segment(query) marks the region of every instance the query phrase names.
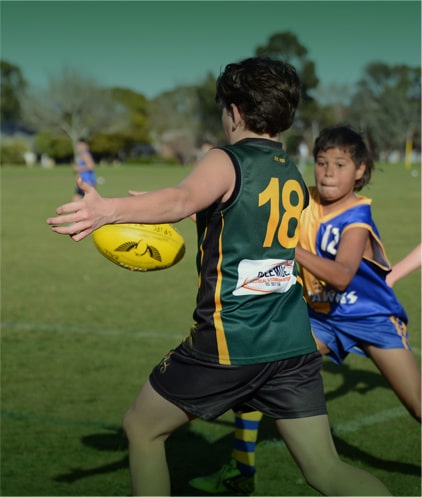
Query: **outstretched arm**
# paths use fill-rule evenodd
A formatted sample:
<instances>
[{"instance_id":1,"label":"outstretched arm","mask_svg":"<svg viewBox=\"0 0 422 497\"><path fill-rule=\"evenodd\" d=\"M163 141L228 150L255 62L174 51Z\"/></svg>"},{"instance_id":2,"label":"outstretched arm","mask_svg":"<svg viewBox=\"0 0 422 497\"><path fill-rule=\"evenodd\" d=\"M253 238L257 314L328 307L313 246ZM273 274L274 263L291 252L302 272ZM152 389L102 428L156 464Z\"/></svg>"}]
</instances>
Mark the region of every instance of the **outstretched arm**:
<instances>
[{"instance_id":1,"label":"outstretched arm","mask_svg":"<svg viewBox=\"0 0 422 497\"><path fill-rule=\"evenodd\" d=\"M76 241L80 241L98 228L105 224L126 223L174 223L204 209L218 200L227 200L233 191L235 183L235 171L231 161L227 154L223 150L213 149L203 157L189 175L176 186L157 190L134 196L118 198L102 198L94 188L78 179L78 185L86 193L82 200L65 204L56 209L57 216L49 218L47 222L56 233L69 235Z\"/></svg>"},{"instance_id":2,"label":"outstretched arm","mask_svg":"<svg viewBox=\"0 0 422 497\"><path fill-rule=\"evenodd\" d=\"M422 244L419 244L409 253L392 267L392 271L387 275L386 280L387 284L391 287L399 280L407 275L421 266L422 261L421 252Z\"/></svg>"}]
</instances>

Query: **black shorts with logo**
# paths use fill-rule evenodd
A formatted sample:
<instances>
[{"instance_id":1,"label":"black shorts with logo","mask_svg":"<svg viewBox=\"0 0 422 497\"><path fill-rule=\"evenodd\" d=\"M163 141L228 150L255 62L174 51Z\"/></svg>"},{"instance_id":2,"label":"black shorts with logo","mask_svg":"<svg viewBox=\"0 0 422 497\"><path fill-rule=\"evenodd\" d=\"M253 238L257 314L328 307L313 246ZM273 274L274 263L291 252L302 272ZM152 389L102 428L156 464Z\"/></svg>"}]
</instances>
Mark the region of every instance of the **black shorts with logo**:
<instances>
[{"instance_id":1,"label":"black shorts with logo","mask_svg":"<svg viewBox=\"0 0 422 497\"><path fill-rule=\"evenodd\" d=\"M231 409L237 412L259 411L273 419L289 419L315 416L327 413L321 373L322 357L319 352L268 363L260 364L230 366L204 362L187 353L182 344L174 350L170 351L153 370L150 376L150 383L161 396L192 415L208 420L214 419Z\"/></svg>"}]
</instances>

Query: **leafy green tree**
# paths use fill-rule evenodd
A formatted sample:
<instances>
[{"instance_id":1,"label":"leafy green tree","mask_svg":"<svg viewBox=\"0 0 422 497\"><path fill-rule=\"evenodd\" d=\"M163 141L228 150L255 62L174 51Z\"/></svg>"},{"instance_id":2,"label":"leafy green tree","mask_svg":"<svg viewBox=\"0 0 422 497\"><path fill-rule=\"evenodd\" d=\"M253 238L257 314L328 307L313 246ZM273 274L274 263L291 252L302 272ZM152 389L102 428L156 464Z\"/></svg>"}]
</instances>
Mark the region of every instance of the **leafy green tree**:
<instances>
[{"instance_id":1,"label":"leafy green tree","mask_svg":"<svg viewBox=\"0 0 422 497\"><path fill-rule=\"evenodd\" d=\"M421 113L421 90L420 67L411 67L404 65L390 65L380 62L374 62L366 66L363 78L359 81L357 90L352 99L349 111L349 119L354 126L364 131L375 155L385 155L394 150L404 152L406 138L413 137L415 147L420 149L421 123L420 119Z\"/></svg>"},{"instance_id":2,"label":"leafy green tree","mask_svg":"<svg viewBox=\"0 0 422 497\"><path fill-rule=\"evenodd\" d=\"M107 132L98 132L92 135L90 146L91 150L97 158L110 160L121 159L125 158L131 155L135 146L139 144L150 144L151 142L148 119L148 101L143 95L129 89L123 88L111 88L111 95L115 103L123 109L124 109L127 115L127 122L119 131Z\"/></svg>"},{"instance_id":3,"label":"leafy green tree","mask_svg":"<svg viewBox=\"0 0 422 497\"><path fill-rule=\"evenodd\" d=\"M90 141L90 149L94 156L99 160L104 159L110 161L123 158L130 155L130 151L134 144L134 142L130 136L124 132L122 133L97 133L93 135Z\"/></svg>"},{"instance_id":4,"label":"leafy green tree","mask_svg":"<svg viewBox=\"0 0 422 497\"><path fill-rule=\"evenodd\" d=\"M144 95L138 93L132 90L123 88L113 88L111 92L113 99L118 103L127 109L129 119L128 120L127 127L121 131L129 137L134 143L150 143L148 120L148 102Z\"/></svg>"},{"instance_id":5,"label":"leafy green tree","mask_svg":"<svg viewBox=\"0 0 422 497\"><path fill-rule=\"evenodd\" d=\"M312 94L319 84L319 80L316 74L315 63L308 56L308 49L302 44L294 33L287 31L273 34L268 40L266 44L258 46L255 51L256 56L268 56L273 58L277 58L289 63L295 67L301 82L301 100L296 115L295 121L291 129L285 133L290 143L295 144L302 138L309 143L313 140L312 131L315 127L315 120L318 118L319 108L318 104ZM296 153L296 150L290 150L290 153ZM297 135L294 139L290 135Z\"/></svg>"},{"instance_id":6,"label":"leafy green tree","mask_svg":"<svg viewBox=\"0 0 422 497\"><path fill-rule=\"evenodd\" d=\"M294 66L300 78L302 87L302 99L305 104L314 100L310 92L319 85L319 80L315 71L315 63L308 58L308 50L299 40L297 36L291 32L287 31L274 34L270 37L265 45L261 45L256 48L255 52L257 56L269 56L273 58L280 58Z\"/></svg>"},{"instance_id":7,"label":"leafy green tree","mask_svg":"<svg viewBox=\"0 0 422 497\"><path fill-rule=\"evenodd\" d=\"M2 122L9 122L16 123L21 121L21 108L20 97L27 85L25 80L19 67L4 60L0 60L0 83L1 87L0 110L1 114L0 115Z\"/></svg>"},{"instance_id":8,"label":"leafy green tree","mask_svg":"<svg viewBox=\"0 0 422 497\"><path fill-rule=\"evenodd\" d=\"M62 134L46 132L41 132L36 134L34 141L35 152L40 155L45 154L49 157L54 158L58 162L71 162L73 155L72 145L68 138Z\"/></svg>"},{"instance_id":9,"label":"leafy green tree","mask_svg":"<svg viewBox=\"0 0 422 497\"><path fill-rule=\"evenodd\" d=\"M332 125L333 123L344 122L347 120L349 110L348 106L352 95L352 87L348 84L329 83L329 84L319 86L314 95L318 103L318 122L319 128L321 128Z\"/></svg>"},{"instance_id":10,"label":"leafy green tree","mask_svg":"<svg viewBox=\"0 0 422 497\"><path fill-rule=\"evenodd\" d=\"M197 86L178 86L172 90L164 92L159 95L155 98L149 101L148 108L149 120L151 128L155 135L159 135L170 130L177 129L189 129L194 130L199 126Z\"/></svg>"},{"instance_id":11,"label":"leafy green tree","mask_svg":"<svg viewBox=\"0 0 422 497\"><path fill-rule=\"evenodd\" d=\"M211 73L208 74L197 88L199 120L199 132L197 137L200 142L207 139L213 140L216 143L224 143L225 139L221 124L221 108L217 105L215 100L216 90L216 77Z\"/></svg>"},{"instance_id":12,"label":"leafy green tree","mask_svg":"<svg viewBox=\"0 0 422 497\"><path fill-rule=\"evenodd\" d=\"M24 155L27 150L27 145L25 141L21 139L10 138L6 138L1 140L0 145L0 165L25 165Z\"/></svg>"},{"instance_id":13,"label":"leafy green tree","mask_svg":"<svg viewBox=\"0 0 422 497\"><path fill-rule=\"evenodd\" d=\"M195 148L198 141L201 128L201 119L198 100L197 86L178 86L173 90L164 92L155 98L149 101L148 110L151 135L155 146L164 153L178 158L181 163L189 162L195 153Z\"/></svg>"}]
</instances>

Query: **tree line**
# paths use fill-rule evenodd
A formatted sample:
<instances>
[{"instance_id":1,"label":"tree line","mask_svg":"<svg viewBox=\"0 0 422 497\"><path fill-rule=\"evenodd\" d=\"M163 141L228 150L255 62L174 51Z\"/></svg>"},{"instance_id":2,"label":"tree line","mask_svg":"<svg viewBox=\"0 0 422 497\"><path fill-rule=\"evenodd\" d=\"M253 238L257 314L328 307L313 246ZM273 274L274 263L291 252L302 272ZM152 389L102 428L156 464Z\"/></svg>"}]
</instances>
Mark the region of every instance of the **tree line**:
<instances>
[{"instance_id":1,"label":"tree line","mask_svg":"<svg viewBox=\"0 0 422 497\"><path fill-rule=\"evenodd\" d=\"M102 88L95 80L67 67L50 78L46 89L38 90L29 86L20 68L9 61L1 60L1 123L3 136L14 135L18 132L31 136L31 147L36 154L49 156L57 162L68 162L72 160L77 139L82 136L90 140L92 151L97 160L129 162L168 160L183 164L192 162L203 143L215 144L224 143L221 127L221 112L214 100L216 75L209 73L198 84L178 86L151 99L133 90L125 88ZM283 32L272 35L266 43L256 48L255 55L264 55L283 59L295 67L301 80L302 96L293 127L281 138L288 152L295 156L300 143L306 143L311 151L314 139L322 127L339 122L347 122L364 134L375 158L386 161L394 153L402 160L407 146L420 154L421 120L421 92L420 67L410 67L406 65L389 65L375 60L366 66L360 79L354 87L334 85L329 88L321 88L314 63L309 57L307 49L292 32ZM2 139L2 162L17 151L10 152L10 141Z\"/></svg>"}]
</instances>

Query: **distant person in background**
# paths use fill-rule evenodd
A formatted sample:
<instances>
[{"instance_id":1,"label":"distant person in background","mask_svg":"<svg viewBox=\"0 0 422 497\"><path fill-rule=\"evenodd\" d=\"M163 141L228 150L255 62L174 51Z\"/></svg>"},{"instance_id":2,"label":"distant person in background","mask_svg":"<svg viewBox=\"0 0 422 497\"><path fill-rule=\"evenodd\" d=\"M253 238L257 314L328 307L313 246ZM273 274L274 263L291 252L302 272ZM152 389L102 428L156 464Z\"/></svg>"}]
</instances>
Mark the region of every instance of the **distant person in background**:
<instances>
[{"instance_id":1,"label":"distant person in background","mask_svg":"<svg viewBox=\"0 0 422 497\"><path fill-rule=\"evenodd\" d=\"M89 148L88 142L84 139L80 138L77 143L76 148L76 162L73 167L74 172L85 182L95 187L96 186L95 163L91 154ZM76 185L73 201L80 200L85 195L84 191L80 189L78 185Z\"/></svg>"},{"instance_id":2,"label":"distant person in background","mask_svg":"<svg viewBox=\"0 0 422 497\"><path fill-rule=\"evenodd\" d=\"M409 253L402 259L393 266L391 272L387 275L386 280L387 284L391 287L399 280L406 276L413 271L421 267L422 261L422 244L420 243Z\"/></svg>"}]
</instances>

